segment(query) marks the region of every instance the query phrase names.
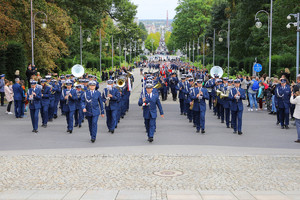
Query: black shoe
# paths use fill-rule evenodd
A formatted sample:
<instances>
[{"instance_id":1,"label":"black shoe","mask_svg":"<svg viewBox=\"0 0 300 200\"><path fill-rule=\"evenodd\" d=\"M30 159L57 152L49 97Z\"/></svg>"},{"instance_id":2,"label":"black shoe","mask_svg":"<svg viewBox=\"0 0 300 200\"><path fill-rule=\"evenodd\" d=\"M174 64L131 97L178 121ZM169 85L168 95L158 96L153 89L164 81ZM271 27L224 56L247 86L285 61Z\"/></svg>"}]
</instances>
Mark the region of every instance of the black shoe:
<instances>
[{"instance_id":1,"label":"black shoe","mask_svg":"<svg viewBox=\"0 0 300 200\"><path fill-rule=\"evenodd\" d=\"M233 128L233 125L231 125L231 128Z\"/></svg>"},{"instance_id":2,"label":"black shoe","mask_svg":"<svg viewBox=\"0 0 300 200\"><path fill-rule=\"evenodd\" d=\"M274 113L275 112L271 112L267 114L273 115Z\"/></svg>"},{"instance_id":3,"label":"black shoe","mask_svg":"<svg viewBox=\"0 0 300 200\"><path fill-rule=\"evenodd\" d=\"M33 132L35 132L34 128L32 131Z\"/></svg>"},{"instance_id":4,"label":"black shoe","mask_svg":"<svg viewBox=\"0 0 300 200\"><path fill-rule=\"evenodd\" d=\"M114 134L114 130L111 130L111 134Z\"/></svg>"},{"instance_id":5,"label":"black shoe","mask_svg":"<svg viewBox=\"0 0 300 200\"><path fill-rule=\"evenodd\" d=\"M237 131L232 132L235 134L237 134Z\"/></svg>"},{"instance_id":6,"label":"black shoe","mask_svg":"<svg viewBox=\"0 0 300 200\"><path fill-rule=\"evenodd\" d=\"M196 127L195 123L193 126L194 127Z\"/></svg>"},{"instance_id":7,"label":"black shoe","mask_svg":"<svg viewBox=\"0 0 300 200\"><path fill-rule=\"evenodd\" d=\"M286 127L282 126L281 125L281 129L284 129Z\"/></svg>"},{"instance_id":8,"label":"black shoe","mask_svg":"<svg viewBox=\"0 0 300 200\"><path fill-rule=\"evenodd\" d=\"M70 132L69 128L67 131L68 132Z\"/></svg>"},{"instance_id":9,"label":"black shoe","mask_svg":"<svg viewBox=\"0 0 300 200\"><path fill-rule=\"evenodd\" d=\"M69 130L69 133L72 134L72 130Z\"/></svg>"},{"instance_id":10,"label":"black shoe","mask_svg":"<svg viewBox=\"0 0 300 200\"><path fill-rule=\"evenodd\" d=\"M229 124L228 126L227 124L227 128L230 128Z\"/></svg>"},{"instance_id":11,"label":"black shoe","mask_svg":"<svg viewBox=\"0 0 300 200\"><path fill-rule=\"evenodd\" d=\"M185 116L188 114L184 113L184 117Z\"/></svg>"},{"instance_id":12,"label":"black shoe","mask_svg":"<svg viewBox=\"0 0 300 200\"><path fill-rule=\"evenodd\" d=\"M23 116L18 117L21 118L23 118Z\"/></svg>"},{"instance_id":13,"label":"black shoe","mask_svg":"<svg viewBox=\"0 0 300 200\"><path fill-rule=\"evenodd\" d=\"M149 140L150 144L151 143L153 142L153 138L150 137Z\"/></svg>"},{"instance_id":14,"label":"black shoe","mask_svg":"<svg viewBox=\"0 0 300 200\"><path fill-rule=\"evenodd\" d=\"M74 125L74 127L77 127L79 125Z\"/></svg>"},{"instance_id":15,"label":"black shoe","mask_svg":"<svg viewBox=\"0 0 300 200\"><path fill-rule=\"evenodd\" d=\"M53 119L49 119L48 122L53 122Z\"/></svg>"},{"instance_id":16,"label":"black shoe","mask_svg":"<svg viewBox=\"0 0 300 200\"><path fill-rule=\"evenodd\" d=\"M82 120L82 123L84 123L84 120Z\"/></svg>"},{"instance_id":17,"label":"black shoe","mask_svg":"<svg viewBox=\"0 0 300 200\"><path fill-rule=\"evenodd\" d=\"M94 143L95 141L95 139L91 139L91 142Z\"/></svg>"},{"instance_id":18,"label":"black shoe","mask_svg":"<svg viewBox=\"0 0 300 200\"><path fill-rule=\"evenodd\" d=\"M189 120L189 123L192 123L192 120Z\"/></svg>"},{"instance_id":19,"label":"black shoe","mask_svg":"<svg viewBox=\"0 0 300 200\"><path fill-rule=\"evenodd\" d=\"M200 133L200 130L196 130L196 133Z\"/></svg>"},{"instance_id":20,"label":"black shoe","mask_svg":"<svg viewBox=\"0 0 300 200\"><path fill-rule=\"evenodd\" d=\"M121 116L122 120L124 117L125 116Z\"/></svg>"},{"instance_id":21,"label":"black shoe","mask_svg":"<svg viewBox=\"0 0 300 200\"><path fill-rule=\"evenodd\" d=\"M55 120L57 117L57 115L52 116L54 117Z\"/></svg>"},{"instance_id":22,"label":"black shoe","mask_svg":"<svg viewBox=\"0 0 300 200\"><path fill-rule=\"evenodd\" d=\"M223 123L224 123L224 119L223 121L220 122Z\"/></svg>"},{"instance_id":23,"label":"black shoe","mask_svg":"<svg viewBox=\"0 0 300 200\"><path fill-rule=\"evenodd\" d=\"M289 126L287 125L286 124L285 129L289 129Z\"/></svg>"},{"instance_id":24,"label":"black shoe","mask_svg":"<svg viewBox=\"0 0 300 200\"><path fill-rule=\"evenodd\" d=\"M116 126L115 128L116 130L118 126Z\"/></svg>"},{"instance_id":25,"label":"black shoe","mask_svg":"<svg viewBox=\"0 0 300 200\"><path fill-rule=\"evenodd\" d=\"M36 133L38 133L38 130L33 131Z\"/></svg>"},{"instance_id":26,"label":"black shoe","mask_svg":"<svg viewBox=\"0 0 300 200\"><path fill-rule=\"evenodd\" d=\"M83 125L79 125L79 128L83 127L81 126Z\"/></svg>"},{"instance_id":27,"label":"black shoe","mask_svg":"<svg viewBox=\"0 0 300 200\"><path fill-rule=\"evenodd\" d=\"M47 125L45 124L41 126L45 127L43 128L47 128Z\"/></svg>"},{"instance_id":28,"label":"black shoe","mask_svg":"<svg viewBox=\"0 0 300 200\"><path fill-rule=\"evenodd\" d=\"M274 112L273 115L277 115L277 112Z\"/></svg>"},{"instance_id":29,"label":"black shoe","mask_svg":"<svg viewBox=\"0 0 300 200\"><path fill-rule=\"evenodd\" d=\"M297 141L293 141L296 143L300 143L300 140L295 140Z\"/></svg>"},{"instance_id":30,"label":"black shoe","mask_svg":"<svg viewBox=\"0 0 300 200\"><path fill-rule=\"evenodd\" d=\"M205 130L202 129L201 132L203 135L205 132Z\"/></svg>"},{"instance_id":31,"label":"black shoe","mask_svg":"<svg viewBox=\"0 0 300 200\"><path fill-rule=\"evenodd\" d=\"M277 120L276 125L279 125L280 122L278 121Z\"/></svg>"},{"instance_id":32,"label":"black shoe","mask_svg":"<svg viewBox=\"0 0 300 200\"><path fill-rule=\"evenodd\" d=\"M220 117L217 118L220 119Z\"/></svg>"},{"instance_id":33,"label":"black shoe","mask_svg":"<svg viewBox=\"0 0 300 200\"><path fill-rule=\"evenodd\" d=\"M238 133L238 135L242 135L243 134L240 130Z\"/></svg>"}]
</instances>

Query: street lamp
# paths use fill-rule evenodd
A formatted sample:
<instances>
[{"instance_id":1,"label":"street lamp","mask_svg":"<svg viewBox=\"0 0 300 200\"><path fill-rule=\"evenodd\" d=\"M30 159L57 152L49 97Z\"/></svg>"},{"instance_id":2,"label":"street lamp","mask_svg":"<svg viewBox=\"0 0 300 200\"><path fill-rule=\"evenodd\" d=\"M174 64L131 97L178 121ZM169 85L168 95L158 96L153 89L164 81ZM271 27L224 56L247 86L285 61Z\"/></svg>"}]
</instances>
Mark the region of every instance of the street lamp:
<instances>
[{"instance_id":1,"label":"street lamp","mask_svg":"<svg viewBox=\"0 0 300 200\"><path fill-rule=\"evenodd\" d=\"M87 32L89 32L89 34L87 38L87 42L91 42L91 32L88 30L82 30L81 19L80 22L80 62L82 66L82 54L83 42L83 38L82 38L84 33Z\"/></svg>"},{"instance_id":2,"label":"street lamp","mask_svg":"<svg viewBox=\"0 0 300 200\"><path fill-rule=\"evenodd\" d=\"M268 37L270 38L269 51L269 77L271 77L271 63L272 47L272 18L269 13L268 12L264 10L261 10L257 12L255 16L255 21L256 21L255 25L258 29L262 27L262 24L257 16L259 13L263 13L267 14L268 18ZM272 0L271 1L271 16L272 16Z\"/></svg>"},{"instance_id":3,"label":"street lamp","mask_svg":"<svg viewBox=\"0 0 300 200\"><path fill-rule=\"evenodd\" d=\"M45 17L45 21L44 19L41 25L41 28L44 29L48 28L46 23L48 19L47 15L44 12L40 11L34 14L33 11L33 1L31 0L31 41L32 57L32 66L35 65L34 62L34 46L35 30L35 18L37 14L43 14Z\"/></svg>"},{"instance_id":4,"label":"street lamp","mask_svg":"<svg viewBox=\"0 0 300 200\"><path fill-rule=\"evenodd\" d=\"M215 66L215 28L214 31L213 39L212 37L208 37L206 40L206 46L209 47L210 47L210 45L208 41L209 40L211 40L213 43L213 66ZM220 37L219 40L221 43L223 40L221 42L220 39L224 39Z\"/></svg>"},{"instance_id":5,"label":"street lamp","mask_svg":"<svg viewBox=\"0 0 300 200\"><path fill-rule=\"evenodd\" d=\"M228 79L229 77L229 73L230 57L230 19L228 19L228 28L227 32L226 30L220 30L218 34L219 38L219 42L223 42L223 38L221 37L221 33L224 32L228 33L227 34L227 40L228 56L228 64L227 69L228 67L227 71L228 69L227 74L228 72Z\"/></svg>"},{"instance_id":6,"label":"street lamp","mask_svg":"<svg viewBox=\"0 0 300 200\"><path fill-rule=\"evenodd\" d=\"M298 76L299 72L299 40L300 24L300 13L296 13L298 14L289 14L287 17L288 20L291 20L291 16L293 16L296 20L296 22L292 22L288 23L286 27L289 29L290 27L291 29L291 24L295 26L293 27L297 27L297 44L295 45L297 45L296 49L297 47L296 54L297 52L296 59L296 77Z\"/></svg>"}]
</instances>

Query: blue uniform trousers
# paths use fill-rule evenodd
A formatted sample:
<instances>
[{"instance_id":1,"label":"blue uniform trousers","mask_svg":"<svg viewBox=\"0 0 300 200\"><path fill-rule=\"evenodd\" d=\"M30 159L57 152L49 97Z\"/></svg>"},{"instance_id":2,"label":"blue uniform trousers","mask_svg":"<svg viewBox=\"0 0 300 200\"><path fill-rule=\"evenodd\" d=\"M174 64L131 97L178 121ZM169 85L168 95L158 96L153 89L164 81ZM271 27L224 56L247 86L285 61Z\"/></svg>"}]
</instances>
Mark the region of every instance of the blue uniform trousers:
<instances>
[{"instance_id":1,"label":"blue uniform trousers","mask_svg":"<svg viewBox=\"0 0 300 200\"><path fill-rule=\"evenodd\" d=\"M279 113L279 119L281 126L288 125L289 125L289 108L280 108L278 109Z\"/></svg>"},{"instance_id":2,"label":"blue uniform trousers","mask_svg":"<svg viewBox=\"0 0 300 200\"><path fill-rule=\"evenodd\" d=\"M185 109L184 108L184 99L179 99L180 105L180 111L183 115Z\"/></svg>"},{"instance_id":3,"label":"blue uniform trousers","mask_svg":"<svg viewBox=\"0 0 300 200\"><path fill-rule=\"evenodd\" d=\"M14 103L15 116L18 118L19 117L21 117L21 112L22 100L15 100Z\"/></svg>"},{"instance_id":4,"label":"blue uniform trousers","mask_svg":"<svg viewBox=\"0 0 300 200\"><path fill-rule=\"evenodd\" d=\"M97 133L97 124L99 116L98 115L96 116L87 116L87 117L89 128L91 139L96 139Z\"/></svg>"},{"instance_id":5,"label":"blue uniform trousers","mask_svg":"<svg viewBox=\"0 0 300 200\"><path fill-rule=\"evenodd\" d=\"M109 130L114 130L117 125L117 114L118 110L112 110L106 109L106 118L107 116L106 123Z\"/></svg>"},{"instance_id":6,"label":"blue uniform trousers","mask_svg":"<svg viewBox=\"0 0 300 200\"><path fill-rule=\"evenodd\" d=\"M237 111L231 111L232 113L232 123L234 131L238 131L241 132L242 130L242 117L243 111L239 111L239 110Z\"/></svg>"},{"instance_id":7,"label":"blue uniform trousers","mask_svg":"<svg viewBox=\"0 0 300 200\"><path fill-rule=\"evenodd\" d=\"M190 121L193 120L193 110L190 110L189 108L190 104L186 104L188 105L187 110L187 117Z\"/></svg>"},{"instance_id":8,"label":"blue uniform trousers","mask_svg":"<svg viewBox=\"0 0 300 200\"><path fill-rule=\"evenodd\" d=\"M81 125L82 123L82 121L84 117L82 109L76 109L74 114L75 122L76 127L77 125Z\"/></svg>"},{"instance_id":9,"label":"blue uniform trousers","mask_svg":"<svg viewBox=\"0 0 300 200\"><path fill-rule=\"evenodd\" d=\"M226 125L229 126L230 118L230 108L225 108L225 117Z\"/></svg>"},{"instance_id":10,"label":"blue uniform trousers","mask_svg":"<svg viewBox=\"0 0 300 200\"><path fill-rule=\"evenodd\" d=\"M195 115L196 125L197 130L201 130L199 129L205 130L205 111L193 111Z\"/></svg>"},{"instance_id":11,"label":"blue uniform trousers","mask_svg":"<svg viewBox=\"0 0 300 200\"><path fill-rule=\"evenodd\" d=\"M209 94L209 102L208 103L210 111L211 110L213 103L213 101L212 96L210 91Z\"/></svg>"},{"instance_id":12,"label":"blue uniform trousers","mask_svg":"<svg viewBox=\"0 0 300 200\"><path fill-rule=\"evenodd\" d=\"M58 108L59 100L55 100L54 103L54 115L57 115Z\"/></svg>"},{"instance_id":13,"label":"blue uniform trousers","mask_svg":"<svg viewBox=\"0 0 300 200\"><path fill-rule=\"evenodd\" d=\"M67 129L69 130L73 130L73 126L74 116L75 111L68 111L70 112L65 112L66 116L67 124Z\"/></svg>"},{"instance_id":14,"label":"blue uniform trousers","mask_svg":"<svg viewBox=\"0 0 300 200\"><path fill-rule=\"evenodd\" d=\"M217 108L218 112L218 117L220 117L222 122L223 120L224 122L224 109L223 105L218 103L217 105L218 109Z\"/></svg>"},{"instance_id":15,"label":"blue uniform trousers","mask_svg":"<svg viewBox=\"0 0 300 200\"><path fill-rule=\"evenodd\" d=\"M39 114L39 110L41 109L30 109L30 113L32 125L34 130L38 130L38 126Z\"/></svg>"},{"instance_id":16,"label":"blue uniform trousers","mask_svg":"<svg viewBox=\"0 0 300 200\"><path fill-rule=\"evenodd\" d=\"M44 105L44 107L43 105L41 109L42 123L43 125L47 125L48 119L48 115L49 105Z\"/></svg>"},{"instance_id":17,"label":"blue uniform trousers","mask_svg":"<svg viewBox=\"0 0 300 200\"><path fill-rule=\"evenodd\" d=\"M151 118L149 119L145 119L145 123L147 132L148 133L148 137L153 138L154 136L154 134L156 126L156 118Z\"/></svg>"},{"instance_id":18,"label":"blue uniform trousers","mask_svg":"<svg viewBox=\"0 0 300 200\"><path fill-rule=\"evenodd\" d=\"M48 112L48 119L50 119L48 120L53 119L54 115L54 101L50 101Z\"/></svg>"}]
</instances>

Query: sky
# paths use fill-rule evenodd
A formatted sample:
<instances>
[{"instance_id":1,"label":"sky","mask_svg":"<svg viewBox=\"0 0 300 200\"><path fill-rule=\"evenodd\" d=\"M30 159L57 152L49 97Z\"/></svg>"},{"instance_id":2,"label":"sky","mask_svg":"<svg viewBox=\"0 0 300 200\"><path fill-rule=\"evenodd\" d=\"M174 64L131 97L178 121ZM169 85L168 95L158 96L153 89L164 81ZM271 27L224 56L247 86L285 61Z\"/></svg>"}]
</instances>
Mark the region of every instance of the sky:
<instances>
[{"instance_id":1,"label":"sky","mask_svg":"<svg viewBox=\"0 0 300 200\"><path fill-rule=\"evenodd\" d=\"M139 19L166 19L167 17L167 9L168 11L169 19L173 19L175 15L176 14L175 9L177 6L178 0L130 0L136 5L138 5L138 9L137 16Z\"/></svg>"}]
</instances>

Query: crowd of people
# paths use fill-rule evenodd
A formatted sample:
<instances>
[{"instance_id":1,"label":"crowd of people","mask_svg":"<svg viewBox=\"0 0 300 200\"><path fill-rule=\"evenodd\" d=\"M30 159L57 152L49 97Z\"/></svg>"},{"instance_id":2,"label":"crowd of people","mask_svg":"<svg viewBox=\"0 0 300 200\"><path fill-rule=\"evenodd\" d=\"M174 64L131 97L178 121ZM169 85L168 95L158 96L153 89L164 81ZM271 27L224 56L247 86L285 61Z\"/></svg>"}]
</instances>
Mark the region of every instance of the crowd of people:
<instances>
[{"instance_id":1,"label":"crowd of people","mask_svg":"<svg viewBox=\"0 0 300 200\"><path fill-rule=\"evenodd\" d=\"M179 99L180 115L184 115L195 128L197 133L205 134L205 118L207 106L214 114L226 128L232 128L234 134L243 135L242 126L244 107L244 103L247 103L248 111L251 112L267 109L271 115L276 115L276 123L282 129L290 129L290 119L295 120L298 136L295 142L300 143L300 76L297 76L296 83L290 80L289 70L285 69L280 78L272 78L265 76L245 76L237 75L234 79L227 77L222 77L222 74L210 72L206 69L200 69L178 59L174 60L140 62L135 65L140 68L140 72L143 76L142 83L143 87L138 105L143 107L144 122L149 142L153 142L156 129L157 106L162 118L164 114L160 100L166 101L170 93L173 101ZM46 128L49 121L57 118L59 108L66 117L67 123L67 132L72 133L74 127L81 127L83 122L87 118L92 142L96 141L98 116L106 114L106 119L108 131L113 134L120 119L124 117L129 108L129 99L134 77L130 72L133 68L124 68L102 74L102 78L106 83L106 87L103 92L98 91L99 83L96 76L89 74L85 74L81 77L76 77L72 74L60 75L51 73L42 78L35 67L30 65L26 72L28 90L25 89L26 82L20 79L19 72L15 73L15 84L5 79L5 74L1 75L0 84L1 106L4 106L4 96L7 101L7 114L13 114L10 109L14 100L14 113L16 118L23 118L25 112L29 109L34 133L38 133L38 117L40 112L42 119L42 127Z\"/></svg>"}]
</instances>

